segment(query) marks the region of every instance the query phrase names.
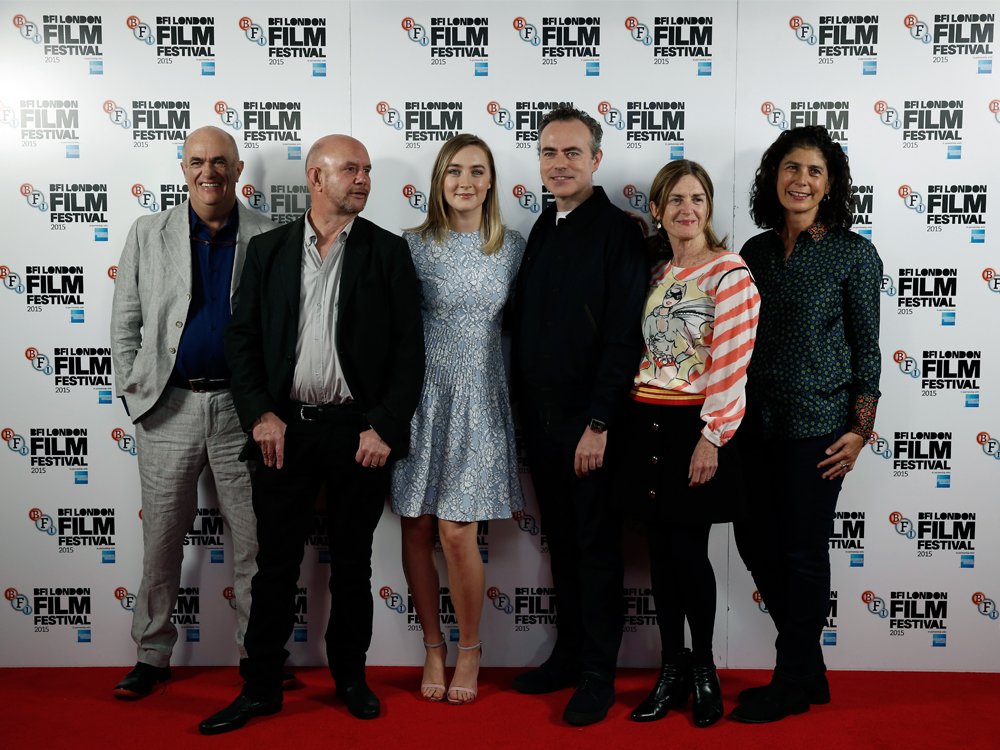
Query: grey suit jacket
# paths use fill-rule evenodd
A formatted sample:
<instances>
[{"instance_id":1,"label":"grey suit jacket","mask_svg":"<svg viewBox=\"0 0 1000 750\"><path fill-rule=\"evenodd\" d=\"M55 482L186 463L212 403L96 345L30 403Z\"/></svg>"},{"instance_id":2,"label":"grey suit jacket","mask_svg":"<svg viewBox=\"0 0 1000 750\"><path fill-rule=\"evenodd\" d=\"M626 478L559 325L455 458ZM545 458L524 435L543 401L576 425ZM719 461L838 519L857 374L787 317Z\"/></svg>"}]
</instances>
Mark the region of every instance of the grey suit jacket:
<instances>
[{"instance_id":1,"label":"grey suit jacket","mask_svg":"<svg viewBox=\"0 0 1000 750\"><path fill-rule=\"evenodd\" d=\"M160 397L174 368L178 346L188 314L192 293L192 267L188 206L186 202L161 213L137 218L129 231L118 267L113 299L111 323L111 347L117 397L124 397L132 421L137 422L150 410ZM238 202L239 226L230 297L231 307L235 307L248 242L253 236L274 229L276 224Z\"/></svg>"}]
</instances>

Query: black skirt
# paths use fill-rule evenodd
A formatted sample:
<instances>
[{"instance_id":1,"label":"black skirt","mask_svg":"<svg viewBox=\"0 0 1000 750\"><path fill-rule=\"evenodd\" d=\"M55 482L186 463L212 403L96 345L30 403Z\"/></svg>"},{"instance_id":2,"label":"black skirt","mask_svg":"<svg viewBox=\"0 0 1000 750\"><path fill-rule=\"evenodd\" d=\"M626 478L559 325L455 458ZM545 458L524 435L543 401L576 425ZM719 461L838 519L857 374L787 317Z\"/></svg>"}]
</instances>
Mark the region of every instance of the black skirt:
<instances>
[{"instance_id":1,"label":"black skirt","mask_svg":"<svg viewBox=\"0 0 1000 750\"><path fill-rule=\"evenodd\" d=\"M631 401L622 424L616 425L618 450L614 465L616 495L627 511L641 522L722 523L741 519L745 514L745 486L738 432L718 453L718 470L710 482L698 487L690 487L688 475L691 457L705 423L701 418L701 406L654 405Z\"/></svg>"}]
</instances>

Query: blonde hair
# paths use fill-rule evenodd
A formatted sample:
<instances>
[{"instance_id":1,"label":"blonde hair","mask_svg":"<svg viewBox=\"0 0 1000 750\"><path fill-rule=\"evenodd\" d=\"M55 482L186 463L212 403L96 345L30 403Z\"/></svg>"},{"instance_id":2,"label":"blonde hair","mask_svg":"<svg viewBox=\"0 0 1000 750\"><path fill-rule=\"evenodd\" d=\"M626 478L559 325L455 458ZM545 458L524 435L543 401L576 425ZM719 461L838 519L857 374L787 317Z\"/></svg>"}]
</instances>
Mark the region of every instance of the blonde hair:
<instances>
[{"instance_id":1,"label":"blonde hair","mask_svg":"<svg viewBox=\"0 0 1000 750\"><path fill-rule=\"evenodd\" d=\"M493 155L487 144L476 135L462 133L455 136L444 143L437 156L432 171L430 193L427 216L423 223L411 230L418 233L425 240L430 238L439 243L444 242L447 232L452 229L448 216L448 207L445 201L443 185L449 167L458 152L467 147L474 146L482 149L487 157L490 172L491 184L482 207L482 218L480 226L480 233L482 240L482 252L488 255L498 250L503 244L505 231L499 205L497 178Z\"/></svg>"}]
</instances>

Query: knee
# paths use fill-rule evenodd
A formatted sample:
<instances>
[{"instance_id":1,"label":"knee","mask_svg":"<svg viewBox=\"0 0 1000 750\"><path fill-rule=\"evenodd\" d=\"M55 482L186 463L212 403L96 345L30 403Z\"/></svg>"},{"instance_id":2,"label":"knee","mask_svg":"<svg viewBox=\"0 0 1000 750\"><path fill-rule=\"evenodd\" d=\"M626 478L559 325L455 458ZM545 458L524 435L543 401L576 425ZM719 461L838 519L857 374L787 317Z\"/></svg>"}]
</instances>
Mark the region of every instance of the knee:
<instances>
[{"instance_id":1,"label":"knee","mask_svg":"<svg viewBox=\"0 0 1000 750\"><path fill-rule=\"evenodd\" d=\"M442 549L446 557L450 558L475 553L478 558L479 554L475 535L477 524L473 522L465 523L439 522L438 529Z\"/></svg>"},{"instance_id":2,"label":"knee","mask_svg":"<svg viewBox=\"0 0 1000 750\"><path fill-rule=\"evenodd\" d=\"M401 517L401 538L404 551L433 551L433 517L429 515L424 515L416 518Z\"/></svg>"}]
</instances>

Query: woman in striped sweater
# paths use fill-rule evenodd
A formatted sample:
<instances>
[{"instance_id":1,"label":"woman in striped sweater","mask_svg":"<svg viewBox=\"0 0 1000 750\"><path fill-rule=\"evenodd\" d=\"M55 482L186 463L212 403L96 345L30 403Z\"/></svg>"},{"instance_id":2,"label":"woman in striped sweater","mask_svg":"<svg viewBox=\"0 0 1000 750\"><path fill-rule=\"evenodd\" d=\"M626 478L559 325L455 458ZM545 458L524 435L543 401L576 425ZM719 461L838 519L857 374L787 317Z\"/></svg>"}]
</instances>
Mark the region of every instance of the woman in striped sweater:
<instances>
[{"instance_id":1,"label":"woman in striped sweater","mask_svg":"<svg viewBox=\"0 0 1000 750\"><path fill-rule=\"evenodd\" d=\"M716 602L715 577L707 551L711 524L730 521L742 511L743 499L739 454L733 440L744 414L746 371L753 349L760 299L750 273L740 256L728 251L712 230L713 185L703 166L683 159L669 163L658 172L650 190L650 209L659 230L649 241L652 274L642 324L646 347L635 378L626 430L630 438L621 459L623 485L647 532L653 592L662 644L662 671L648 698L630 714L634 721L660 720L671 707L682 707L692 693L694 723L701 728L715 723L724 714L712 649ZM691 631L691 649L685 648L684 621Z\"/></svg>"}]
</instances>

